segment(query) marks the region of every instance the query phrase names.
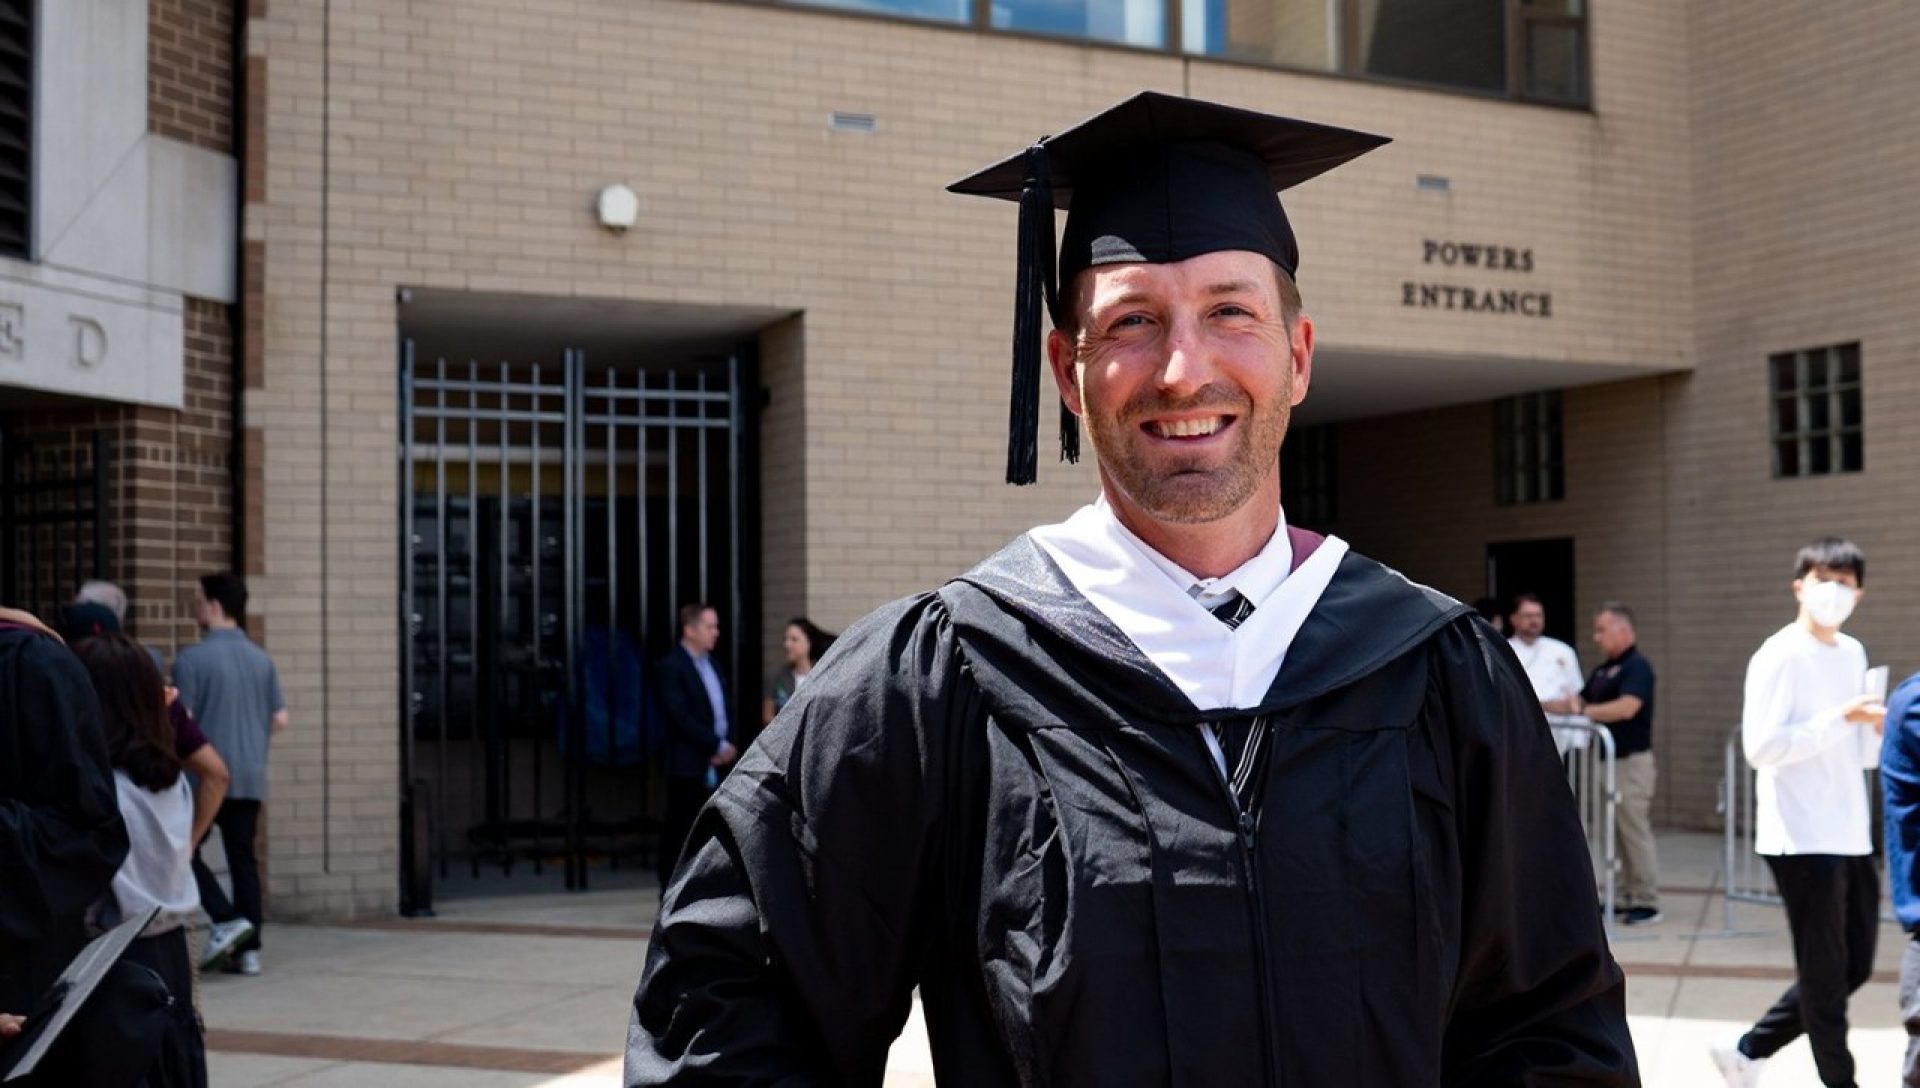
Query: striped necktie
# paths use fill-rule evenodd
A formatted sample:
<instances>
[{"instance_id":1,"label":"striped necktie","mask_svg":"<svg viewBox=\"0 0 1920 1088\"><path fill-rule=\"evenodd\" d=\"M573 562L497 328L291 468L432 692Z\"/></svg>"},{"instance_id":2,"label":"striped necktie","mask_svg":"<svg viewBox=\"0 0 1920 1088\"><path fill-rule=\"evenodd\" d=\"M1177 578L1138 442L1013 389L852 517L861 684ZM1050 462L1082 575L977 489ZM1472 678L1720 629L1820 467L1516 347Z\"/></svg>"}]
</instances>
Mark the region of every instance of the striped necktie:
<instances>
[{"instance_id":1,"label":"striped necktie","mask_svg":"<svg viewBox=\"0 0 1920 1088\"><path fill-rule=\"evenodd\" d=\"M1241 798L1256 752L1249 751L1249 742L1254 735L1256 722L1252 719L1238 719L1229 721L1209 723L1223 754L1224 771L1237 800ZM1222 599L1207 607L1214 617L1231 629L1237 629L1254 611L1253 603L1237 591L1231 591Z\"/></svg>"}]
</instances>

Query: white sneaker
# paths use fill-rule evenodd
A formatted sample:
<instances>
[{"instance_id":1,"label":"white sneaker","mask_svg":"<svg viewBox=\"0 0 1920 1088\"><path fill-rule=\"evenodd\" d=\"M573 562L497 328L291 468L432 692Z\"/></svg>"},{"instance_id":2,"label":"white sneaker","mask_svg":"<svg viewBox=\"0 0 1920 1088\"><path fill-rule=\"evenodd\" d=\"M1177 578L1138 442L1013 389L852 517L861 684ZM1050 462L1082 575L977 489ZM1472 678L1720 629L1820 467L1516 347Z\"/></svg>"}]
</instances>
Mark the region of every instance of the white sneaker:
<instances>
[{"instance_id":1,"label":"white sneaker","mask_svg":"<svg viewBox=\"0 0 1920 1088\"><path fill-rule=\"evenodd\" d=\"M1712 1059L1730 1088L1757 1088L1765 1059L1750 1058L1738 1049L1738 1039L1726 1043L1714 1045L1711 1049Z\"/></svg>"},{"instance_id":2,"label":"white sneaker","mask_svg":"<svg viewBox=\"0 0 1920 1088\"><path fill-rule=\"evenodd\" d=\"M256 950L248 950L239 953L233 957L232 962L225 968L227 972L251 977L261 975L260 953Z\"/></svg>"},{"instance_id":3,"label":"white sneaker","mask_svg":"<svg viewBox=\"0 0 1920 1088\"><path fill-rule=\"evenodd\" d=\"M253 934L255 926L243 916L224 922L215 922L210 926L207 941L201 957L200 967L204 971L223 966L237 946Z\"/></svg>"}]
</instances>

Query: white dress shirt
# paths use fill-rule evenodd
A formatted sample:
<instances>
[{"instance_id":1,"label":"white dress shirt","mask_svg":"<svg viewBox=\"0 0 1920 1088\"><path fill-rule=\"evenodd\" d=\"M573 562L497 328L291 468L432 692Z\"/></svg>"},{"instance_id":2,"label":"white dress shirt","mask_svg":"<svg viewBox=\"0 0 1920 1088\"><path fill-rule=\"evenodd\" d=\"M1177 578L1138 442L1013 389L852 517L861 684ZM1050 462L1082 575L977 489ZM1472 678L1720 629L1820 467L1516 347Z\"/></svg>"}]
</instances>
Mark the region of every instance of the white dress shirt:
<instances>
[{"instance_id":1,"label":"white dress shirt","mask_svg":"<svg viewBox=\"0 0 1920 1088\"><path fill-rule=\"evenodd\" d=\"M1747 670L1741 734L1747 760L1757 769L1755 852L1764 855L1828 854L1858 856L1872 853L1869 805L1863 772L1878 765L1881 739L1870 726L1845 721L1840 706L1862 693L1868 657L1860 641L1841 633L1829 646L1796 622L1771 635L1754 654Z\"/></svg>"},{"instance_id":2,"label":"white dress shirt","mask_svg":"<svg viewBox=\"0 0 1920 1088\"><path fill-rule=\"evenodd\" d=\"M1540 702L1563 699L1578 694L1585 686L1575 650L1563 641L1542 635L1529 644L1517 636L1508 639L1509 643L1524 669Z\"/></svg>"},{"instance_id":3,"label":"white dress shirt","mask_svg":"<svg viewBox=\"0 0 1920 1088\"><path fill-rule=\"evenodd\" d=\"M1262 550L1237 569L1217 579L1198 579L1127 531L1103 497L1058 524L1033 529L1029 534L1062 570L1072 585L1122 632L1201 711L1255 706L1263 699L1282 666L1288 648L1332 578L1349 545L1330 536L1295 571L1283 513ZM1236 628L1229 628L1207 609L1232 590L1255 605L1252 614Z\"/></svg>"}]
</instances>

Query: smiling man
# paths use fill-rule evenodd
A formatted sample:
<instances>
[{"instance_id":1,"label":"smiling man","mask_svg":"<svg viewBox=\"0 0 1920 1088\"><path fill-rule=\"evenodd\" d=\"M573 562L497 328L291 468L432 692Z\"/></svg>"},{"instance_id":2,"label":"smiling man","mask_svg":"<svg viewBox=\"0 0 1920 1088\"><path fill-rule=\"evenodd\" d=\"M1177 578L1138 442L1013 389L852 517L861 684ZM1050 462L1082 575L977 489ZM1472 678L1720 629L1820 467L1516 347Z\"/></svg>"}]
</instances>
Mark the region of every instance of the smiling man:
<instances>
[{"instance_id":1,"label":"smiling man","mask_svg":"<svg viewBox=\"0 0 1920 1088\"><path fill-rule=\"evenodd\" d=\"M1378 137L1164 95L1143 93L954 187L1021 203L1010 480L1033 479L1043 306L1054 319L1045 354L1066 411L1063 454L1074 455L1082 420L1099 464L1101 496L1062 523L1034 529L942 589L888 605L848 630L703 811L663 902L630 1023L628 1084L876 1084L918 992L940 1083L959 1085L1623 1085L1637 1083L1619 973L1602 936L1587 850L1537 701L1506 644L1466 607L1283 519L1277 458L1289 416L1310 389L1314 330L1293 284L1300 257L1276 194L1385 142ZM1052 211L1069 209L1056 271Z\"/></svg>"}]
</instances>

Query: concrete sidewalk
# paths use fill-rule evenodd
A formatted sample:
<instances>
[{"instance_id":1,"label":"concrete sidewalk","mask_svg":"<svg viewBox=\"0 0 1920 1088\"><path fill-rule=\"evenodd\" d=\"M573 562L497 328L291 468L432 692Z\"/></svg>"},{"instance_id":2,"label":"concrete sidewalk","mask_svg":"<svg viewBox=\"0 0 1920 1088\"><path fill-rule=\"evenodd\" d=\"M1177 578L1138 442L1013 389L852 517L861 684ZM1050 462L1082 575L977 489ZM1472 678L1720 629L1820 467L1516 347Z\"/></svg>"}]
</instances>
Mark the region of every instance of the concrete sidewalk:
<instances>
[{"instance_id":1,"label":"concrete sidewalk","mask_svg":"<svg viewBox=\"0 0 1920 1088\"><path fill-rule=\"evenodd\" d=\"M617 1084L627 1013L656 906L651 880L622 876L625 887L577 895L555 892L448 900L435 920L381 919L335 925L273 925L267 930L266 973L256 979L214 974L202 981L202 1008L208 1028L212 1083L219 1088L273 1085L600 1087ZM1706 1054L1709 1043L1741 1032L1788 985L1792 959L1783 915L1775 906L1736 904L1729 930L1719 892L1719 839L1704 834L1663 834L1664 924L1616 933L1613 947L1629 976L1629 1009L1647 1086L1701 1088L1721 1083ZM1852 1044L1862 1084L1896 1084L1904 1044L1894 984L1905 937L1891 924L1882 927L1875 978L1854 998ZM932 1085L931 1065L916 1005L914 1018L894 1050L887 1083L892 1088ZM1818 1085L1807 1048L1799 1041L1769 1064L1765 1085Z\"/></svg>"}]
</instances>

